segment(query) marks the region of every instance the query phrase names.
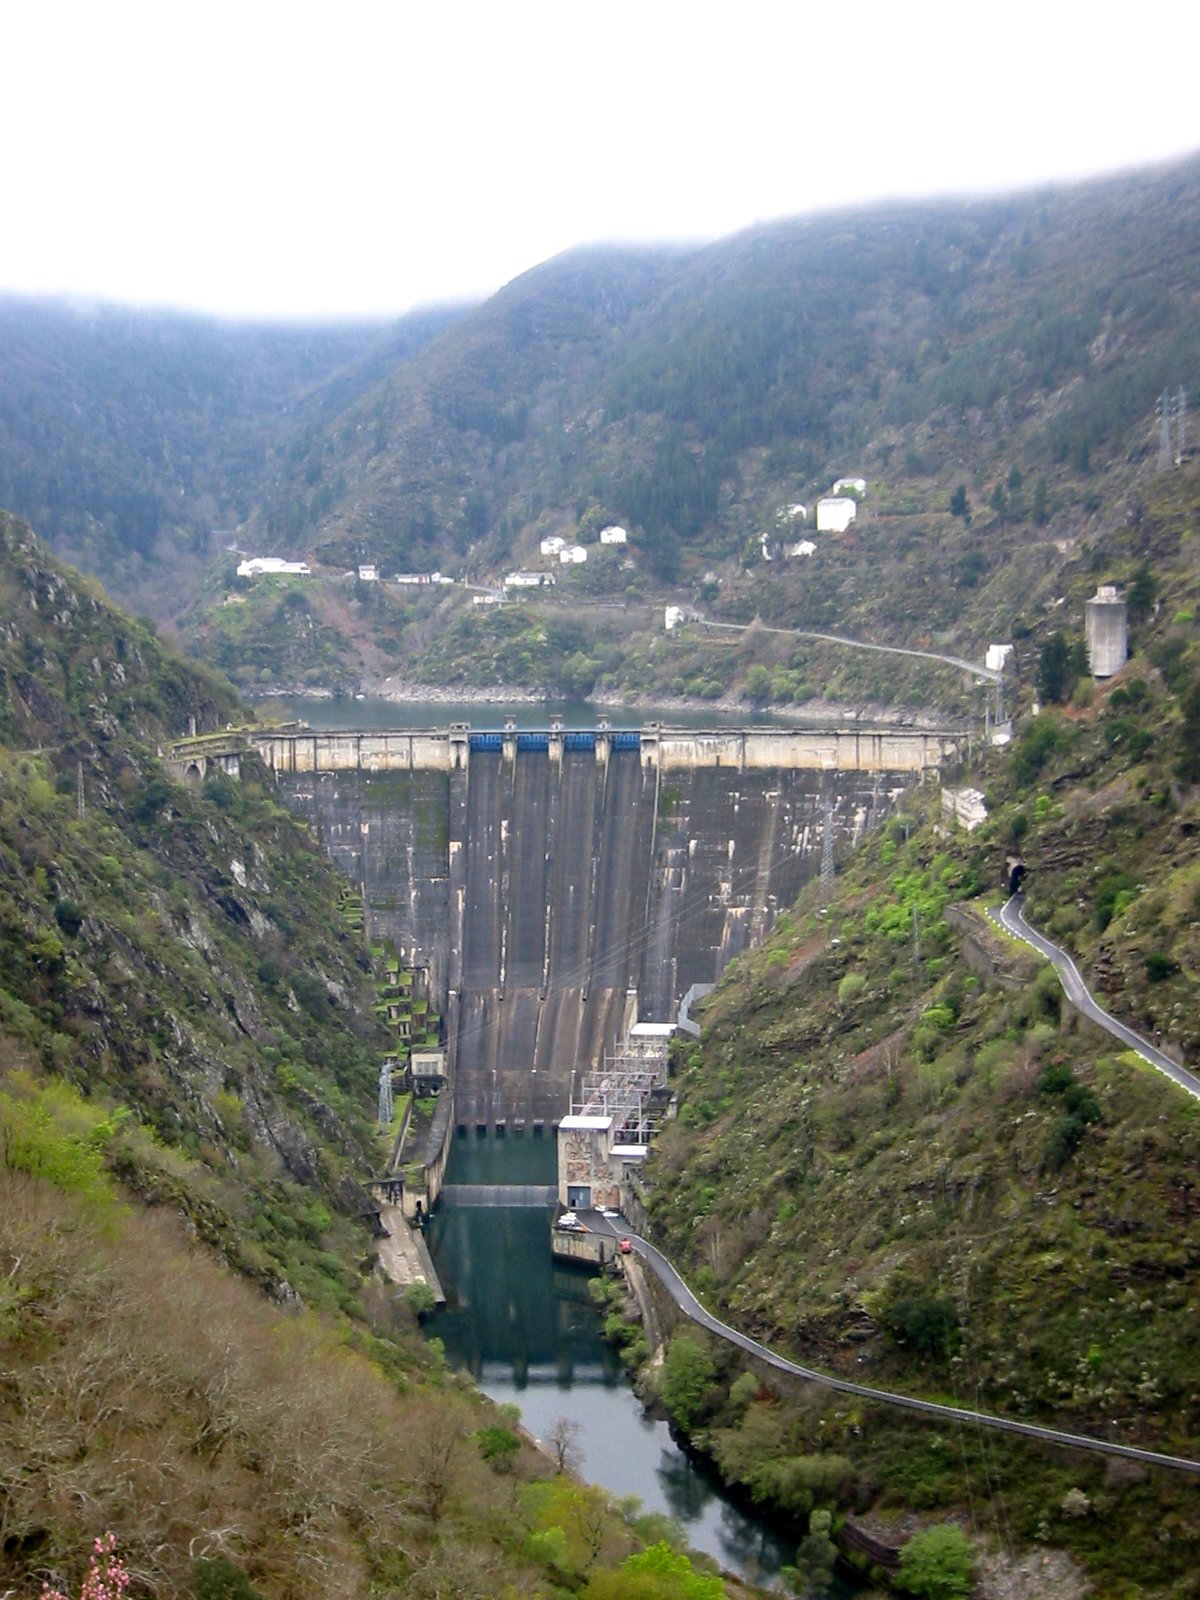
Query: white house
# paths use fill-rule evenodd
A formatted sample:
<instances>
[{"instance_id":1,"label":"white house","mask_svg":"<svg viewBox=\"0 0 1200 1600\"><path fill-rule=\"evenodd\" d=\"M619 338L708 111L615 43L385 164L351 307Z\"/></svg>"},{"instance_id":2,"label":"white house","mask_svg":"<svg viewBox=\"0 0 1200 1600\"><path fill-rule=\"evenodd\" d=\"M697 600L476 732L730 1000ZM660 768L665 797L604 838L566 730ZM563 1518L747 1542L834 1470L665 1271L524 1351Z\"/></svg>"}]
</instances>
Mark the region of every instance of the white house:
<instances>
[{"instance_id":1,"label":"white house","mask_svg":"<svg viewBox=\"0 0 1200 1600\"><path fill-rule=\"evenodd\" d=\"M558 555L567 543L562 536L548 536L540 541L540 552L543 556Z\"/></svg>"},{"instance_id":2,"label":"white house","mask_svg":"<svg viewBox=\"0 0 1200 1600\"><path fill-rule=\"evenodd\" d=\"M566 545L558 552L560 563L564 565L586 563L588 556L587 549L580 545Z\"/></svg>"},{"instance_id":3,"label":"white house","mask_svg":"<svg viewBox=\"0 0 1200 1600\"><path fill-rule=\"evenodd\" d=\"M832 493L835 497L846 491L851 491L859 495L865 495L867 487L866 479L859 477L838 478L834 483L832 489Z\"/></svg>"},{"instance_id":4,"label":"white house","mask_svg":"<svg viewBox=\"0 0 1200 1600\"><path fill-rule=\"evenodd\" d=\"M857 503L854 499L846 497L825 497L817 501L816 514L816 523L817 531L844 533L856 516L858 508Z\"/></svg>"},{"instance_id":5,"label":"white house","mask_svg":"<svg viewBox=\"0 0 1200 1600\"><path fill-rule=\"evenodd\" d=\"M693 610L675 605L665 606L664 619L665 630L672 631L677 627L689 622L702 620L700 613Z\"/></svg>"},{"instance_id":6,"label":"white house","mask_svg":"<svg viewBox=\"0 0 1200 1600\"><path fill-rule=\"evenodd\" d=\"M600 541L602 545L624 545L627 541L627 530L620 525L610 525L600 530Z\"/></svg>"},{"instance_id":7,"label":"white house","mask_svg":"<svg viewBox=\"0 0 1200 1600\"><path fill-rule=\"evenodd\" d=\"M503 597L499 592L487 591L488 592L473 594L472 601L475 606L493 606L503 604Z\"/></svg>"},{"instance_id":8,"label":"white house","mask_svg":"<svg viewBox=\"0 0 1200 1600\"><path fill-rule=\"evenodd\" d=\"M237 568L237 577L253 577L261 575L296 575L307 576L311 575L311 569L308 563L288 561L281 558L267 557L263 558L249 558L241 562Z\"/></svg>"},{"instance_id":9,"label":"white house","mask_svg":"<svg viewBox=\"0 0 1200 1600\"><path fill-rule=\"evenodd\" d=\"M806 539L784 546L784 555L789 558L800 557L811 557L815 552L817 547L813 541Z\"/></svg>"},{"instance_id":10,"label":"white house","mask_svg":"<svg viewBox=\"0 0 1200 1600\"><path fill-rule=\"evenodd\" d=\"M550 574L542 572L518 570L505 575L503 586L507 589L516 589L539 588L545 586L553 586L557 580Z\"/></svg>"},{"instance_id":11,"label":"white house","mask_svg":"<svg viewBox=\"0 0 1200 1600\"><path fill-rule=\"evenodd\" d=\"M808 513L807 505L800 503L792 503L779 509L777 516L777 522L792 521L801 521L806 520Z\"/></svg>"},{"instance_id":12,"label":"white house","mask_svg":"<svg viewBox=\"0 0 1200 1600\"><path fill-rule=\"evenodd\" d=\"M362 582L379 582L379 571L377 565L371 563L359 565L357 570L358 580Z\"/></svg>"},{"instance_id":13,"label":"white house","mask_svg":"<svg viewBox=\"0 0 1200 1600\"><path fill-rule=\"evenodd\" d=\"M429 585L432 580L430 574L422 573L400 573L396 575L395 581L398 585L407 586L422 586Z\"/></svg>"}]
</instances>

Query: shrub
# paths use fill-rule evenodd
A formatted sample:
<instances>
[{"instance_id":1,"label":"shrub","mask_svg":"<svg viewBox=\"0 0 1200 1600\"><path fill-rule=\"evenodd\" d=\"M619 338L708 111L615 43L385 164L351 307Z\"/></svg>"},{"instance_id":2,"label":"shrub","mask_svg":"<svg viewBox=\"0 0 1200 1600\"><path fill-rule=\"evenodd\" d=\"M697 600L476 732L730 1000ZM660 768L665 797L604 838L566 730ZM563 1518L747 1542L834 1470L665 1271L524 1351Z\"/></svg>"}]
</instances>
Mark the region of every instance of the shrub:
<instances>
[{"instance_id":1,"label":"shrub","mask_svg":"<svg viewBox=\"0 0 1200 1600\"><path fill-rule=\"evenodd\" d=\"M948 1296L919 1293L901 1295L893 1300L885 1312L883 1320L896 1342L920 1355L936 1359L953 1354L958 1346L960 1335L958 1314L954 1301Z\"/></svg>"},{"instance_id":2,"label":"shrub","mask_svg":"<svg viewBox=\"0 0 1200 1600\"><path fill-rule=\"evenodd\" d=\"M1155 983L1164 981L1174 975L1179 969L1178 963L1164 953L1157 951L1150 951L1145 958L1145 968L1147 979L1151 982Z\"/></svg>"},{"instance_id":3,"label":"shrub","mask_svg":"<svg viewBox=\"0 0 1200 1600\"><path fill-rule=\"evenodd\" d=\"M901 1548L898 1581L907 1592L933 1600L959 1600L969 1594L973 1556L970 1543L959 1528L943 1524L916 1535Z\"/></svg>"},{"instance_id":4,"label":"shrub","mask_svg":"<svg viewBox=\"0 0 1200 1600\"><path fill-rule=\"evenodd\" d=\"M856 972L846 974L840 981L837 990L837 997L840 1004L846 1005L852 1001L866 989L866 979L864 975Z\"/></svg>"}]
</instances>

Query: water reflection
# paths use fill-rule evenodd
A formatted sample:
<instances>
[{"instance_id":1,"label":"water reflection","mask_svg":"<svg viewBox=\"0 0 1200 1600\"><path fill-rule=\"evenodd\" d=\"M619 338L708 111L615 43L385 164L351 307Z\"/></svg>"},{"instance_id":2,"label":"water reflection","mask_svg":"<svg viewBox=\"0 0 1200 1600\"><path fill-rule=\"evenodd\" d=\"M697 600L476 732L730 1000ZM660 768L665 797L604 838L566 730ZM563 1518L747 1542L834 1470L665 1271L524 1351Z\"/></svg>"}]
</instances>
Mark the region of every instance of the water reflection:
<instances>
[{"instance_id":1,"label":"water reflection","mask_svg":"<svg viewBox=\"0 0 1200 1600\"><path fill-rule=\"evenodd\" d=\"M579 1423L583 1475L620 1496L637 1495L645 1509L676 1518L693 1547L711 1554L724 1566L765 1583L793 1558L793 1548L724 1500L718 1488L676 1446L665 1423L647 1416L629 1387L610 1347L601 1339L599 1318L588 1298L586 1273L553 1265L548 1248L550 1212L532 1208L443 1208L430 1227L430 1242L450 1303L432 1326L454 1364L468 1370L493 1400L517 1404L526 1427L537 1437L547 1437L560 1417ZM471 1135L457 1138L448 1176L451 1182L546 1183L553 1179L554 1147L551 1138L479 1139Z\"/></svg>"}]
</instances>

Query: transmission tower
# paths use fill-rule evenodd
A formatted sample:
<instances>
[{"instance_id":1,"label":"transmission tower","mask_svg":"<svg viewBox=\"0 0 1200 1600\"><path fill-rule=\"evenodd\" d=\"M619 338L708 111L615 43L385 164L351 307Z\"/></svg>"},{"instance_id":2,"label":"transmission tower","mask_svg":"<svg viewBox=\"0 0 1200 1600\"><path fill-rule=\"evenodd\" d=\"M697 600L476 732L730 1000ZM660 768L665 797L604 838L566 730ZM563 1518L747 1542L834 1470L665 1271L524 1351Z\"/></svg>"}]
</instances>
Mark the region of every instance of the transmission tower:
<instances>
[{"instance_id":1,"label":"transmission tower","mask_svg":"<svg viewBox=\"0 0 1200 1600\"><path fill-rule=\"evenodd\" d=\"M827 795L824 804L822 857L820 877L823 903L827 906L832 896L834 868L833 810L831 800Z\"/></svg>"},{"instance_id":2,"label":"transmission tower","mask_svg":"<svg viewBox=\"0 0 1200 1600\"><path fill-rule=\"evenodd\" d=\"M1176 397L1175 406L1176 435L1175 466L1182 464L1186 446L1187 398L1185 389L1181 384Z\"/></svg>"},{"instance_id":3,"label":"transmission tower","mask_svg":"<svg viewBox=\"0 0 1200 1600\"><path fill-rule=\"evenodd\" d=\"M1164 390L1158 403L1160 430L1157 464L1160 471L1168 470L1172 463L1171 425L1173 412L1173 398L1169 391Z\"/></svg>"},{"instance_id":4,"label":"transmission tower","mask_svg":"<svg viewBox=\"0 0 1200 1600\"><path fill-rule=\"evenodd\" d=\"M393 1120L394 1110L392 1084L392 1064L389 1059L381 1066L379 1080L378 1124L381 1129L390 1128Z\"/></svg>"}]
</instances>

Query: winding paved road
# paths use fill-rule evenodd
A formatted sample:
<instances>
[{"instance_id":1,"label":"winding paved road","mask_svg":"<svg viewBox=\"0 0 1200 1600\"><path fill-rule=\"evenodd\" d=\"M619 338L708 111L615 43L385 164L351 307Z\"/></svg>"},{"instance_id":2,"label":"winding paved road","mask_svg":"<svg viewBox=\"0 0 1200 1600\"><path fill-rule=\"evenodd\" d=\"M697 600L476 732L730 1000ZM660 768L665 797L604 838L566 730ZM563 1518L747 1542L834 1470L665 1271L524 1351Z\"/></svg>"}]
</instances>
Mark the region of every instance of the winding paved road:
<instances>
[{"instance_id":1,"label":"winding paved road","mask_svg":"<svg viewBox=\"0 0 1200 1600\"><path fill-rule=\"evenodd\" d=\"M1200 1475L1200 1462L1091 1436L1078 1435L985 1412L925 1400L840 1379L793 1362L716 1318L703 1307L673 1266L657 1248L627 1229L622 1220L588 1213L589 1227L630 1238L633 1249L656 1275L684 1314L697 1324L777 1370L839 1392L910 1410L924 1415L1025 1436L1049 1444L1127 1458L1154 1466ZM1200 1099L1200 1081L1127 1026L1110 1016L1093 998L1070 955L1037 932L1023 917L1023 895L1013 895L1000 910L989 909L989 915L1009 933L1027 943L1054 964L1069 1000L1080 1011L1194 1097Z\"/></svg>"},{"instance_id":2,"label":"winding paved road","mask_svg":"<svg viewBox=\"0 0 1200 1600\"><path fill-rule=\"evenodd\" d=\"M1200 1080L1192 1073L1172 1060L1142 1036L1107 1013L1093 997L1069 954L1034 929L1024 916L1024 896L1016 893L998 910L989 907L987 914L1007 932L1028 944L1053 964L1057 971L1064 991L1076 1009L1103 1028L1129 1049L1135 1052L1194 1098L1200 1099Z\"/></svg>"},{"instance_id":3,"label":"winding paved road","mask_svg":"<svg viewBox=\"0 0 1200 1600\"><path fill-rule=\"evenodd\" d=\"M713 629L744 632L752 626L763 632L828 642L860 650L931 660L961 669L981 680L995 683L1001 681L1001 673L956 655L905 647L888 646L831 633L812 630L791 629L755 624L742 624L711 621L704 619L692 625Z\"/></svg>"},{"instance_id":4,"label":"winding paved road","mask_svg":"<svg viewBox=\"0 0 1200 1600\"><path fill-rule=\"evenodd\" d=\"M629 1238L633 1249L654 1272L680 1309L695 1323L775 1369L839 1392L910 1410L928 1416L1026 1436L1044 1443L1133 1459L1149 1465L1200 1475L1200 1461L1164 1454L1092 1436L1079 1435L974 1410L921 1399L836 1378L787 1359L738 1330L720 1321L704 1308L666 1257L655 1246L626 1228L620 1220L589 1212L586 1219L590 1228Z\"/></svg>"}]
</instances>

